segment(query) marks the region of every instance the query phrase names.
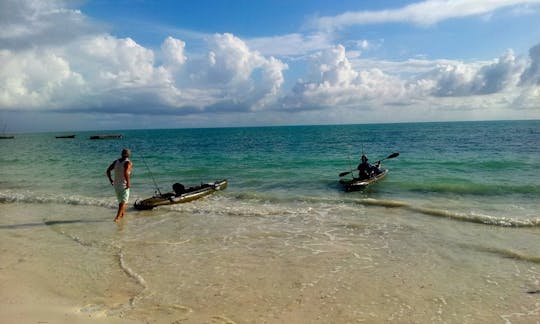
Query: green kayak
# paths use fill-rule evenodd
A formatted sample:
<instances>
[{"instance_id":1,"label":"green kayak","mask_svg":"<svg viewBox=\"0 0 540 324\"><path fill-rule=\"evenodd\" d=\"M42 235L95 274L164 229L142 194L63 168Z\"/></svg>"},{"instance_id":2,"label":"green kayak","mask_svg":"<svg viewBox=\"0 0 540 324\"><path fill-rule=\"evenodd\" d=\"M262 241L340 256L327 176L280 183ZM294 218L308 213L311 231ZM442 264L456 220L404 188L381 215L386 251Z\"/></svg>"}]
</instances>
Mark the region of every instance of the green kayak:
<instances>
[{"instance_id":1,"label":"green kayak","mask_svg":"<svg viewBox=\"0 0 540 324\"><path fill-rule=\"evenodd\" d=\"M388 173L388 169L382 169L381 172L369 178L365 179L354 178L352 179L342 179L339 181L344 187L346 192L357 191L361 190L374 183L384 178Z\"/></svg>"},{"instance_id":2,"label":"green kayak","mask_svg":"<svg viewBox=\"0 0 540 324\"><path fill-rule=\"evenodd\" d=\"M135 202L134 207L139 210L149 210L155 208L153 207L168 205L184 203L198 199L211 194L219 190L223 190L227 187L228 183L226 179L218 181L211 183L204 183L200 185L184 189L180 184L181 189L177 190L175 187L175 192L171 192L163 194L157 194L154 196L140 201L138 200Z\"/></svg>"}]
</instances>

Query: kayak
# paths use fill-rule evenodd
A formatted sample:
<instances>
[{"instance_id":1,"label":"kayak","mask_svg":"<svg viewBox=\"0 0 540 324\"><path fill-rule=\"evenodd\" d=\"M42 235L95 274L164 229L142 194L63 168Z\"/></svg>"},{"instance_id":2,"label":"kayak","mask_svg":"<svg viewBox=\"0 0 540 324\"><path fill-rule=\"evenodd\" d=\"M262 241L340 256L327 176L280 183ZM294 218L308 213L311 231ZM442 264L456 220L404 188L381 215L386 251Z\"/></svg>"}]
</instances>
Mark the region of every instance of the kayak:
<instances>
[{"instance_id":1,"label":"kayak","mask_svg":"<svg viewBox=\"0 0 540 324\"><path fill-rule=\"evenodd\" d=\"M388 173L388 169L383 169L380 173L371 177L367 179L361 179L357 178L351 179L341 179L340 182L344 187L346 192L357 191L361 190L374 183L384 178Z\"/></svg>"},{"instance_id":2,"label":"kayak","mask_svg":"<svg viewBox=\"0 0 540 324\"><path fill-rule=\"evenodd\" d=\"M226 179L218 181L211 183L204 183L194 187L186 188L184 192L180 194L173 192L162 194L157 194L154 196L140 201L138 200L135 202L134 207L139 210L149 210L155 207L160 206L176 204L185 203L198 199L211 194L219 190L223 190L227 187L228 183Z\"/></svg>"}]
</instances>

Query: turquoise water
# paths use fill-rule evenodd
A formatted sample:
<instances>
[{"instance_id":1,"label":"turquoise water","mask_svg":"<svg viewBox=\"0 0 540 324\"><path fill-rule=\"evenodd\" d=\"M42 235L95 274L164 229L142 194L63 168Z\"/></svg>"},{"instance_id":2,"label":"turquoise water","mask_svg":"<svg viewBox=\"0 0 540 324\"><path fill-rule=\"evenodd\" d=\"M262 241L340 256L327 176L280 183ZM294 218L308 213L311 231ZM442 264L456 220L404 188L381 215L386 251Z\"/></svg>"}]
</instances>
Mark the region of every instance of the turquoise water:
<instances>
[{"instance_id":1,"label":"turquoise water","mask_svg":"<svg viewBox=\"0 0 540 324\"><path fill-rule=\"evenodd\" d=\"M121 140L89 140L95 132L76 132L75 139L56 139L54 134L19 134L12 140L0 140L0 241L2 261L0 273L7 286L21 287L33 292L32 301L66 298L79 315L105 322L124 319L139 323L387 323L536 323L540 315L540 255L538 250L540 234L540 121L473 122L246 128L109 131L125 135ZM190 203L159 207L151 211L135 211L131 206L135 200L152 196L156 183L161 191L169 191L174 181L190 185L222 179L229 179L228 189ZM133 150L132 194L127 215L119 224L112 223L118 205L104 171L125 146ZM399 151L399 157L382 162L390 171L387 177L363 191L347 193L340 187L338 174L356 166L363 148L372 162ZM13 303L19 294L5 291L0 296Z\"/></svg>"},{"instance_id":2,"label":"turquoise water","mask_svg":"<svg viewBox=\"0 0 540 324\"><path fill-rule=\"evenodd\" d=\"M434 123L243 128L151 130L111 131L125 135L121 140L88 140L92 132L78 133L76 139L55 139L53 134L21 134L14 140L5 140L0 143L0 193L4 201L20 200L31 202L42 199L61 202L103 204L111 197L104 171L110 162L117 157L123 147L132 148L134 161L132 200L151 196L155 190L154 180L161 191L169 191L174 181L189 185L226 178L230 186L224 195L233 200L251 199L262 201L315 201L336 202L353 199L377 199L383 204L387 201L396 201L415 207L428 207L451 215L458 214L460 219L478 221L477 215L489 216L480 220L492 224L515 225L538 225L540 184L540 121L499 121L484 122ZM344 193L338 183L338 174L356 167L363 147L372 162L398 151L399 157L382 163L390 172L386 179L362 192Z\"/></svg>"}]
</instances>

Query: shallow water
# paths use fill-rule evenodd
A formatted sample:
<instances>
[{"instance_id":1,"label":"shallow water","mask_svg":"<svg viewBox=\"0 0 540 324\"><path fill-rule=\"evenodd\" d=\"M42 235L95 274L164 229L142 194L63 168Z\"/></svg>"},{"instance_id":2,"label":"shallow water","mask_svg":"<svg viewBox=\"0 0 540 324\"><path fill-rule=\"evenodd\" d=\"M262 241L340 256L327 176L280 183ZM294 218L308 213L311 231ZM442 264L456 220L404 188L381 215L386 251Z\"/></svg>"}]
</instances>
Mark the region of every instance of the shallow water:
<instances>
[{"instance_id":1,"label":"shallow water","mask_svg":"<svg viewBox=\"0 0 540 324\"><path fill-rule=\"evenodd\" d=\"M462 123L146 131L129 131L121 141L90 141L83 134L70 142L49 139L47 134L20 135L16 141L1 146L2 178L0 186L3 271L25 271L25 266L54 284L46 288L73 300L81 313L98 318L125 318L143 322L306 323L387 322L536 323L540 317L540 258L538 247L540 243L538 146L528 146L540 137L540 122L503 122L495 123ZM133 200L149 196L154 191L152 176L163 191L175 180L188 184L228 177L228 189L195 202L138 212L130 208L125 220L116 226L112 221L116 203L104 174L105 169L125 145L134 149ZM383 164L390 169L390 176L363 192L344 193L337 184L337 174L348 169L347 149L354 155L353 142L367 141L371 160L399 151L401 156Z\"/></svg>"}]
</instances>

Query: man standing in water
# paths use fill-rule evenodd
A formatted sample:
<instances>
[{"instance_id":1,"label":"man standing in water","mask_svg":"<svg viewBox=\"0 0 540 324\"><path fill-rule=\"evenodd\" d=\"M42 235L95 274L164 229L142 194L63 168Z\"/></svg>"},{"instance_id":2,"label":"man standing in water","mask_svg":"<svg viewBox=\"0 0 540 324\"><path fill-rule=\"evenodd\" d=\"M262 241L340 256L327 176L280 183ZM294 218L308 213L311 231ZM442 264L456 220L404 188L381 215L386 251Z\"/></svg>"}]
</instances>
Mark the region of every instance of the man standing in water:
<instances>
[{"instance_id":1,"label":"man standing in water","mask_svg":"<svg viewBox=\"0 0 540 324\"><path fill-rule=\"evenodd\" d=\"M121 151L121 158L112 162L110 166L107 169L106 174L112 186L114 187L119 204L117 214L114 220L115 223L124 216L128 201L130 192L130 175L132 167L132 163L129 159L131 152L129 149L126 148ZM111 171L115 170L114 171L114 181L111 175Z\"/></svg>"}]
</instances>

